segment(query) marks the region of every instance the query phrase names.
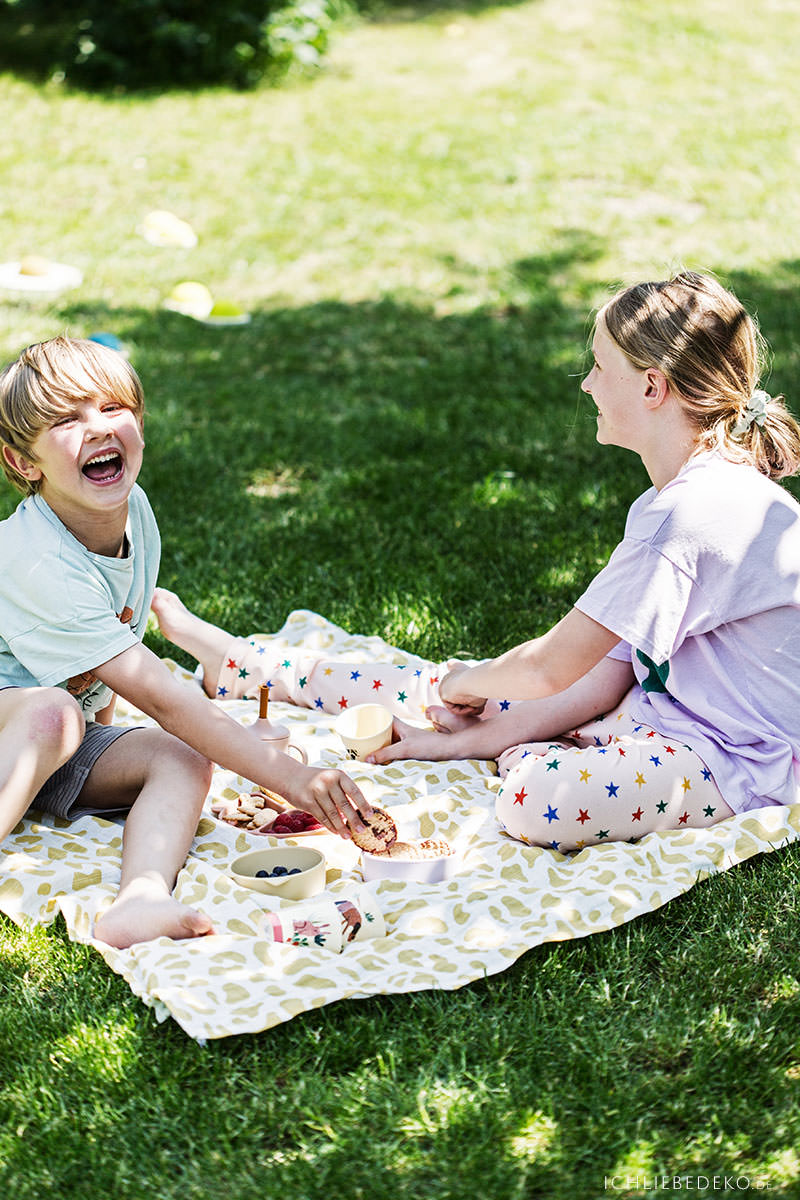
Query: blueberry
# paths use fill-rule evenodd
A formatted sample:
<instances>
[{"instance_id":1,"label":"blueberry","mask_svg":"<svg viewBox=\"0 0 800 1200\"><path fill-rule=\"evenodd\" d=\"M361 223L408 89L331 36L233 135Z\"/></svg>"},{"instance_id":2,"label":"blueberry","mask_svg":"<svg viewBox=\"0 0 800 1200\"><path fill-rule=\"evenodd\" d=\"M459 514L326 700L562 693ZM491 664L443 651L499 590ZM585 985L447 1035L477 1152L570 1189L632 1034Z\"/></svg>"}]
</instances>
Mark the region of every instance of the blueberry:
<instances>
[{"instance_id":1,"label":"blueberry","mask_svg":"<svg viewBox=\"0 0 800 1200\"><path fill-rule=\"evenodd\" d=\"M291 868L288 873L291 875L292 874L300 873L300 868L294 867L296 868Z\"/></svg>"},{"instance_id":2,"label":"blueberry","mask_svg":"<svg viewBox=\"0 0 800 1200\"><path fill-rule=\"evenodd\" d=\"M273 868L272 875L275 876L284 876L289 873L288 869L284 866L278 865Z\"/></svg>"},{"instance_id":3,"label":"blueberry","mask_svg":"<svg viewBox=\"0 0 800 1200\"><path fill-rule=\"evenodd\" d=\"M260 869L256 871L255 876L257 878L264 878L269 877L269 873L264 869Z\"/></svg>"}]
</instances>

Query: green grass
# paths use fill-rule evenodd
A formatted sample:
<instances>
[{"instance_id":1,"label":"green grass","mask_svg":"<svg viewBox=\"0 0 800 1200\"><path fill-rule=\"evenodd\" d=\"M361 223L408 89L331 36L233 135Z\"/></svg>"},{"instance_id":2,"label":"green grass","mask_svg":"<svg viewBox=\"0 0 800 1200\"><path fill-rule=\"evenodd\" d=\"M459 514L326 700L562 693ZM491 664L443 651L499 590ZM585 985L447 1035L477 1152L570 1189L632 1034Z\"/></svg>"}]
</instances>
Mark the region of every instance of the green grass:
<instances>
[{"instance_id":1,"label":"green grass","mask_svg":"<svg viewBox=\"0 0 800 1200\"><path fill-rule=\"evenodd\" d=\"M147 451L142 479L159 517L164 542L161 580L205 616L240 632L278 628L292 607L312 607L355 631L380 634L423 655L490 654L545 628L566 610L617 542L628 505L648 481L632 455L596 446L591 408L578 391L591 310L618 281L662 276L680 264L714 270L757 312L774 354L769 386L799 408L800 255L796 237L798 4L773 1L754 8L715 0L529 2L494 8L425 5L340 31L326 72L272 91L92 97L1 75L2 258L38 253L82 267L84 285L55 299L5 299L0 357L53 333L112 330L126 342L148 392ZM522 1200L616 1196L603 1177L743 1176L771 1182L769 1195L800 1196L800 1078L797 847L713 879L659 912L604 936L534 949L506 973L465 989L336 1004L266 1033L198 1047L149 1012L90 950L66 942L62 927L25 933L0 921L0 1178L8 1195L169 1200L383 1198ZM210 330L158 307L177 280L194 278L253 311L249 327ZM154 249L135 233L142 216L162 206L191 221L201 240L193 251ZM0 488L0 514L12 511L16 496Z\"/></svg>"}]
</instances>

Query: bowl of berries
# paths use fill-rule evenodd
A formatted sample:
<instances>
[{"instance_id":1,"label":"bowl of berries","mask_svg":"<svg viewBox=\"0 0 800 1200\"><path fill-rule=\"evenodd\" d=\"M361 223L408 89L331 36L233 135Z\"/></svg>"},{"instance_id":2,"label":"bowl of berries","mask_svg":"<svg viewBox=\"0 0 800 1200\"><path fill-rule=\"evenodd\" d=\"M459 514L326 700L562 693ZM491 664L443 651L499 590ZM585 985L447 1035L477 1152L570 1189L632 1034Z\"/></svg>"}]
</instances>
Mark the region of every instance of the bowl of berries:
<instances>
[{"instance_id":1,"label":"bowl of berries","mask_svg":"<svg viewBox=\"0 0 800 1200\"><path fill-rule=\"evenodd\" d=\"M274 837L283 838L296 837L331 832L311 814L300 809L289 808L276 813L265 813L265 822L257 828L257 832Z\"/></svg>"},{"instance_id":2,"label":"bowl of berries","mask_svg":"<svg viewBox=\"0 0 800 1200\"><path fill-rule=\"evenodd\" d=\"M280 848L274 848L250 851L236 858L231 865L230 872L235 881L242 886L261 892L292 900L304 899L324 890L326 875L324 855L316 848L287 846Z\"/></svg>"}]
</instances>

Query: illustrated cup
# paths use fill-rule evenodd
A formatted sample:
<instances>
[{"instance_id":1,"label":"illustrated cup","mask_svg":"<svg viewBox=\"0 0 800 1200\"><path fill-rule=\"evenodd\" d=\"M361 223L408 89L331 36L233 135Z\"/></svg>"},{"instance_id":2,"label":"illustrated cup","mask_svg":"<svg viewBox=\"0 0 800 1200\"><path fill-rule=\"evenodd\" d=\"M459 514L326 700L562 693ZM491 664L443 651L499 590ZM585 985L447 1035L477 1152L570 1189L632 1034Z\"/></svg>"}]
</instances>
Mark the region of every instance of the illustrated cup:
<instances>
[{"instance_id":1,"label":"illustrated cup","mask_svg":"<svg viewBox=\"0 0 800 1200\"><path fill-rule=\"evenodd\" d=\"M362 760L370 754L391 743L393 718L390 711L380 704L366 703L346 709L337 718L334 727L344 746L347 758Z\"/></svg>"},{"instance_id":2,"label":"illustrated cup","mask_svg":"<svg viewBox=\"0 0 800 1200\"><path fill-rule=\"evenodd\" d=\"M352 942L385 937L385 924L383 916L374 899L365 888L349 890L347 896L335 896L324 892L298 903L289 904L273 911L264 911L256 917L260 935L272 941L307 948L319 947L337 953L342 952Z\"/></svg>"}]
</instances>

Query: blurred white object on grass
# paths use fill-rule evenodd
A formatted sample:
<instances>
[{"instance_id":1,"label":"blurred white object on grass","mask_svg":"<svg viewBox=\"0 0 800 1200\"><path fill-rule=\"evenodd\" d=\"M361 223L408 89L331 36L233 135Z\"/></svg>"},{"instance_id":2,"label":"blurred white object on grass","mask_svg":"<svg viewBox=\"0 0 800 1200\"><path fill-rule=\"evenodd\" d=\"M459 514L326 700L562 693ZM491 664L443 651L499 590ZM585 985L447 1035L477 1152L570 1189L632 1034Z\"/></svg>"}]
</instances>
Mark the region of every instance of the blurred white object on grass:
<instances>
[{"instance_id":1,"label":"blurred white object on grass","mask_svg":"<svg viewBox=\"0 0 800 1200\"><path fill-rule=\"evenodd\" d=\"M139 228L141 235L152 245L167 247L191 248L197 245L198 239L196 234L190 224L167 210L154 210L144 218Z\"/></svg>"}]
</instances>

